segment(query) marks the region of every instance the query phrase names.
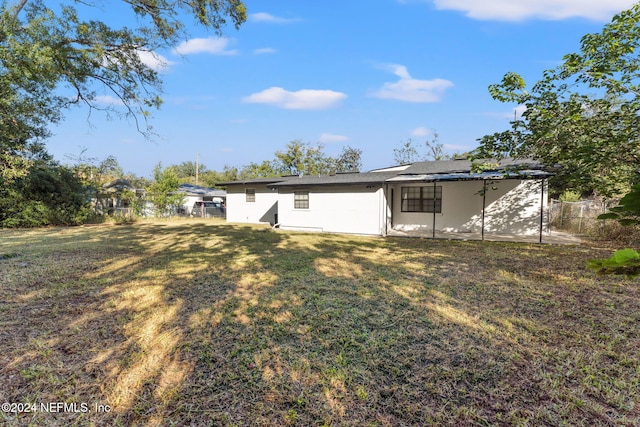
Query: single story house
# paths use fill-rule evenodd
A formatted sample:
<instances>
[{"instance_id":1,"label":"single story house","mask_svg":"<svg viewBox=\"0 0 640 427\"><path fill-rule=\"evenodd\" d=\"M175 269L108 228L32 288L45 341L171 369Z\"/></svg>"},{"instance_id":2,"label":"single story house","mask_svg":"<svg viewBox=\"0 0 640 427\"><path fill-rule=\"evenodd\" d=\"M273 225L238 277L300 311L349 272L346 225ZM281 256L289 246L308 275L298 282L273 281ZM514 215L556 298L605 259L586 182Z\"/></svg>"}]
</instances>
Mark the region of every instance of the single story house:
<instances>
[{"instance_id":1,"label":"single story house","mask_svg":"<svg viewBox=\"0 0 640 427\"><path fill-rule=\"evenodd\" d=\"M350 173L320 176L303 176L264 178L229 182L218 184L227 188L227 222L262 223L276 225L283 229L387 236L399 232L411 232L435 236L435 232L468 233L485 233L523 235L541 235L547 228L547 178L552 175L539 164L530 160L504 159L498 163L490 164L481 172L472 172L472 163L467 160L456 160L421 162L359 173Z\"/></svg>"},{"instance_id":2,"label":"single story house","mask_svg":"<svg viewBox=\"0 0 640 427\"><path fill-rule=\"evenodd\" d=\"M130 215L132 211L130 204L132 200L131 197L124 197L125 191L135 195L135 197L142 197L144 194L144 190L135 188L128 180L119 178L105 184L97 191L95 191L91 198L92 203L96 212L105 213L111 215L115 213Z\"/></svg>"},{"instance_id":3,"label":"single story house","mask_svg":"<svg viewBox=\"0 0 640 427\"><path fill-rule=\"evenodd\" d=\"M196 201L210 201L219 202L224 204L226 199L226 191L224 190L210 188L191 184L184 183L179 186L178 191L185 195L183 200L182 209L186 214L190 215Z\"/></svg>"}]
</instances>

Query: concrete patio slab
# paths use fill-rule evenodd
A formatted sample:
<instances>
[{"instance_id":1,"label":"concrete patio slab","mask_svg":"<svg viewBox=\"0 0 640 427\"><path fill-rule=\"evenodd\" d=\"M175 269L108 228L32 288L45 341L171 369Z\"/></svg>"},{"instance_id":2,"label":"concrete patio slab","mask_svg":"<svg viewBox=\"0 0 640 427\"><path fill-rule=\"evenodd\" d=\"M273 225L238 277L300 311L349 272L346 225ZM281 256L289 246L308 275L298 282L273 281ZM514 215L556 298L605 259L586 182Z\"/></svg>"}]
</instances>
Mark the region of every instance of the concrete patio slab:
<instances>
[{"instance_id":1,"label":"concrete patio slab","mask_svg":"<svg viewBox=\"0 0 640 427\"><path fill-rule=\"evenodd\" d=\"M543 232L542 237L542 243L547 244L579 245L583 242L579 236L555 231ZM529 243L539 243L540 235L525 235L501 234L484 232L484 241L505 241ZM436 231L435 236L436 239L467 240L483 240L481 233L472 233L446 232ZM433 233L430 231L411 231L391 230L387 233L389 237L406 237L433 238Z\"/></svg>"}]
</instances>

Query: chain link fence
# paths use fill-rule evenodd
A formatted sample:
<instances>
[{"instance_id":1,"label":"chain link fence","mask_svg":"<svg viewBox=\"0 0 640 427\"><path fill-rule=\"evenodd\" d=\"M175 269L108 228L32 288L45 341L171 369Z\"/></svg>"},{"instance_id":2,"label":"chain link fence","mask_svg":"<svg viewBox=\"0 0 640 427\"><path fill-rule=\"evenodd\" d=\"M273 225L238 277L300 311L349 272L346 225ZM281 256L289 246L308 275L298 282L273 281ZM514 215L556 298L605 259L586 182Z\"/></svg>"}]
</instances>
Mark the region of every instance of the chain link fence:
<instances>
[{"instance_id":1,"label":"chain link fence","mask_svg":"<svg viewBox=\"0 0 640 427\"><path fill-rule=\"evenodd\" d=\"M551 199L549 206L549 224L556 229L574 234L589 235L595 236L602 235L605 231L607 221L596 218L602 214L607 212L608 208L617 204L617 201L601 199L592 199L575 202L569 202Z\"/></svg>"}]
</instances>

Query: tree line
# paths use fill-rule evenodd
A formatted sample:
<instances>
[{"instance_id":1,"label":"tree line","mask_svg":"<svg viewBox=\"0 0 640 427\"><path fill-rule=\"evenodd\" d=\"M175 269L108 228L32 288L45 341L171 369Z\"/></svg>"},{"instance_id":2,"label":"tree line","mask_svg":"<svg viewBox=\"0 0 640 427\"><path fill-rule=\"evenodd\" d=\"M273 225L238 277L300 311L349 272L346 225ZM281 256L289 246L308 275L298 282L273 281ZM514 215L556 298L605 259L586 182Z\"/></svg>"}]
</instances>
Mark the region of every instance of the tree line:
<instances>
[{"instance_id":1,"label":"tree line","mask_svg":"<svg viewBox=\"0 0 640 427\"><path fill-rule=\"evenodd\" d=\"M119 196L126 204L139 213L143 212L145 202L152 203L157 213L162 214L170 207L179 204L183 196L177 192L181 183L197 184L208 187L215 187L218 183L245 179L286 175L328 174L358 172L362 166L361 150L345 146L337 157L326 155L323 145L291 140L282 151L276 151L273 159L240 167L225 166L222 171L210 170L203 164L186 161L179 164L164 166L160 163L155 166L151 179L124 172L117 159L111 155L101 160L85 156L85 149L78 156L70 157L66 164L55 161L42 144L32 144L25 148L16 156L24 165L18 175L3 177L0 193L0 227L33 227L49 225L72 225L101 220L109 211L104 200L112 196L105 194L105 186L119 179L142 191L138 193L128 188L119 191Z\"/></svg>"},{"instance_id":2,"label":"tree line","mask_svg":"<svg viewBox=\"0 0 640 427\"><path fill-rule=\"evenodd\" d=\"M61 163L48 154L43 144L31 144L25 147L15 156L23 165L19 173L3 177L3 185L0 189L0 227L33 227L49 225L71 225L103 220L102 216L110 213L108 202L113 195L107 193L106 186L119 180L130 185L139 192L126 188L119 190L118 197L139 215L145 211L145 203L150 202L159 214L181 202L183 196L177 192L180 184L187 183L213 188L218 187L220 183L257 178L294 175L319 175L360 172L362 167L362 150L348 146L343 147L339 155L331 156L326 153L322 144L292 140L281 150L275 151L272 159L247 164L240 167L225 165L222 170L208 169L205 164L190 161L164 166L160 163L155 166L151 178L140 177L132 173L125 173L115 156L109 156L103 159L88 157L84 148L78 156L67 156L67 163ZM393 150L394 162L401 164L423 160L440 160L448 158L434 131L434 140L426 140L423 146L410 139Z\"/></svg>"}]
</instances>

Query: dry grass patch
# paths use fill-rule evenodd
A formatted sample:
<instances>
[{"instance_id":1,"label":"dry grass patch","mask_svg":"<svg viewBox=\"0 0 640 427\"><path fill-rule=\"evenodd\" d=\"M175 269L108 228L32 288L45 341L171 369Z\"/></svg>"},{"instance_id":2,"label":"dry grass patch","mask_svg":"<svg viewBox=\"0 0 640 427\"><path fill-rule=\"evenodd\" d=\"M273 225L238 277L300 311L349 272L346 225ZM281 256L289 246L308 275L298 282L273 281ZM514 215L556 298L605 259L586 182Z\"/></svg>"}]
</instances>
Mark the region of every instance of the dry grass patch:
<instances>
[{"instance_id":1,"label":"dry grass patch","mask_svg":"<svg viewBox=\"0 0 640 427\"><path fill-rule=\"evenodd\" d=\"M144 222L128 225L13 231L0 230L0 401L13 403L86 402L88 411L0 413L0 423L8 425L138 425L306 426L501 425L633 426L640 425L640 288L637 281L596 277L584 268L584 260L607 255L597 248L505 243L388 239L266 231L260 227L229 225L216 221L186 220L170 222ZM95 410L95 405L109 405L109 412Z\"/></svg>"}]
</instances>

